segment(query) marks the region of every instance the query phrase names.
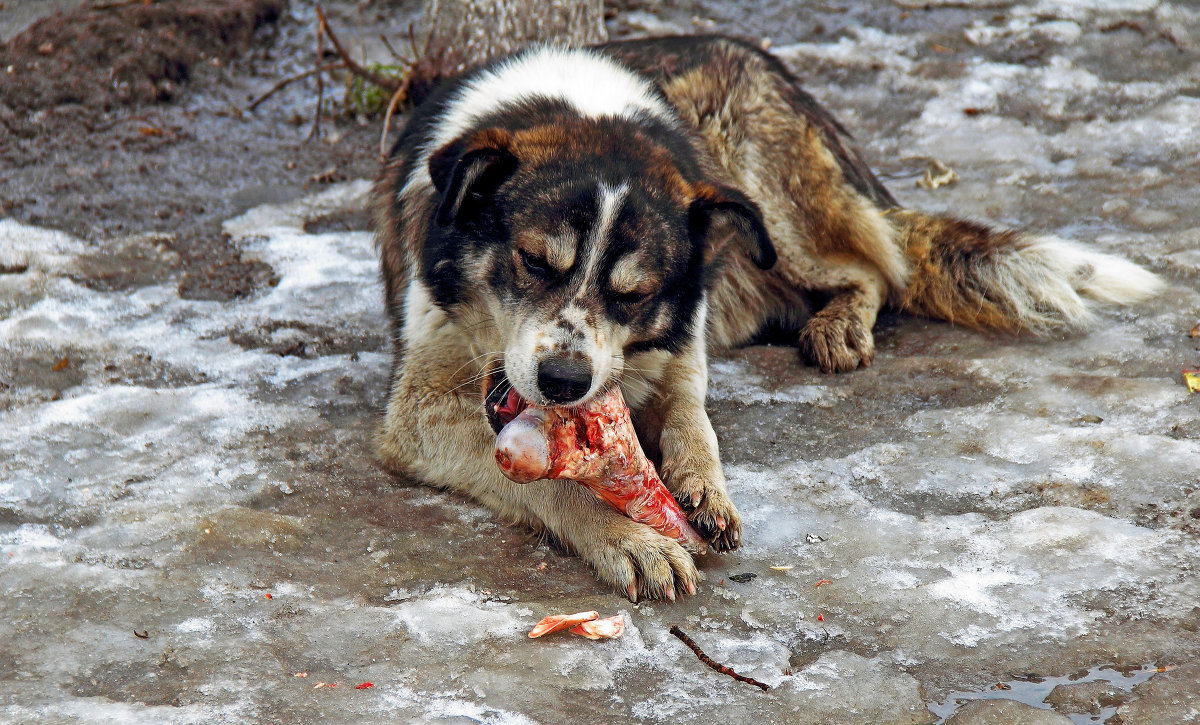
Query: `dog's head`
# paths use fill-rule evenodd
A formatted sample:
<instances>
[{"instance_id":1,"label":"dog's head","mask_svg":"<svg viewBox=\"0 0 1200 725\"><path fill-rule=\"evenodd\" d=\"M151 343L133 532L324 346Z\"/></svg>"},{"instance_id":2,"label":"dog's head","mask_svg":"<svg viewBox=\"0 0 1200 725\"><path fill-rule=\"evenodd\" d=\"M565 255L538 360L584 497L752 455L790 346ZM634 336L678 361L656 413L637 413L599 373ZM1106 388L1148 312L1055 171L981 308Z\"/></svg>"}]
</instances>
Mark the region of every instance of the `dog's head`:
<instances>
[{"instance_id":1,"label":"dog's head","mask_svg":"<svg viewBox=\"0 0 1200 725\"><path fill-rule=\"evenodd\" d=\"M423 250L422 273L438 305L456 317L487 320L503 355L503 373L522 398L540 405L568 405L585 401L623 372L626 354L655 349L678 351L702 331L696 329L708 271L727 249L743 248L761 268L770 268L776 257L757 206L739 191L704 180L689 145L675 134L654 135L629 120L567 118L563 122L523 128L494 127L471 132L433 152L428 166L437 194L437 209Z\"/></svg>"}]
</instances>

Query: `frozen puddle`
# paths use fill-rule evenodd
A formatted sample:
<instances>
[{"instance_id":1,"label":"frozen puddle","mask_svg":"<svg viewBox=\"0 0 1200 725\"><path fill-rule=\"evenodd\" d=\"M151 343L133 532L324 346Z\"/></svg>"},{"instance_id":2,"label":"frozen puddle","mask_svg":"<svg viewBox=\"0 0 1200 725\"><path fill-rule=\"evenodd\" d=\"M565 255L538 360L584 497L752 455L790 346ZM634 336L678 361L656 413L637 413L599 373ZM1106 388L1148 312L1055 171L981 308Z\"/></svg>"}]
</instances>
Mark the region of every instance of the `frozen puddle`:
<instances>
[{"instance_id":1,"label":"frozen puddle","mask_svg":"<svg viewBox=\"0 0 1200 725\"><path fill-rule=\"evenodd\" d=\"M1130 693L1136 686L1149 681L1154 676L1174 668L1147 665L1133 668L1118 668L1110 666L1097 667L1060 677L1041 677L1035 676L998 683L988 690L980 692L954 692L942 702L929 706L938 718L938 725L954 714L959 707L973 700L1001 699L1012 700L1043 709L1052 709L1052 703L1061 705L1083 703L1085 712L1072 712L1068 709L1070 719L1078 725L1105 722L1117 712L1118 706L1135 699ZM1082 697L1070 697L1073 692L1081 693Z\"/></svg>"}]
</instances>

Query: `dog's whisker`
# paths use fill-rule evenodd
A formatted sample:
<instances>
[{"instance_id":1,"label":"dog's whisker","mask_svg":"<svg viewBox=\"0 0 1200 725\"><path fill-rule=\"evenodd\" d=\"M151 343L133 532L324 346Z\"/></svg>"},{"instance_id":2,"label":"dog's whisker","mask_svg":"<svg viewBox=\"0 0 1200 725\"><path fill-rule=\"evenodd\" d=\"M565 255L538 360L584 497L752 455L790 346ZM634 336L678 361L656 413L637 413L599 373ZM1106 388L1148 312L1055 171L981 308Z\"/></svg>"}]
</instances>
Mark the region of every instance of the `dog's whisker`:
<instances>
[{"instance_id":1,"label":"dog's whisker","mask_svg":"<svg viewBox=\"0 0 1200 725\"><path fill-rule=\"evenodd\" d=\"M472 358L463 364L447 377L451 380L462 370L481 358L492 356L502 356L504 352L498 352L488 351L490 352L485 352Z\"/></svg>"},{"instance_id":2,"label":"dog's whisker","mask_svg":"<svg viewBox=\"0 0 1200 725\"><path fill-rule=\"evenodd\" d=\"M491 374L491 370L485 370L469 377L468 379L441 393L437 398L440 399L470 385L481 381L485 379Z\"/></svg>"}]
</instances>

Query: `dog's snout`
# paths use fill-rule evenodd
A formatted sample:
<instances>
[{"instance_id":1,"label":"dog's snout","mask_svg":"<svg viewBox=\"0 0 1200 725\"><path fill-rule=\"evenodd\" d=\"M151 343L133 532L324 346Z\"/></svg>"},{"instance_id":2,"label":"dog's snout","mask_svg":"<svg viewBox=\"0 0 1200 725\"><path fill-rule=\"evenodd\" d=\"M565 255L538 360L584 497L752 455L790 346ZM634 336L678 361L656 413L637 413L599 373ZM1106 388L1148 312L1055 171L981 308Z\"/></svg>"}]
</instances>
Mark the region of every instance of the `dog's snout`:
<instances>
[{"instance_id":1,"label":"dog's snout","mask_svg":"<svg viewBox=\"0 0 1200 725\"><path fill-rule=\"evenodd\" d=\"M543 395L554 403L567 404L582 398L590 388L592 377L590 359L558 355L541 361L538 366L538 386Z\"/></svg>"}]
</instances>

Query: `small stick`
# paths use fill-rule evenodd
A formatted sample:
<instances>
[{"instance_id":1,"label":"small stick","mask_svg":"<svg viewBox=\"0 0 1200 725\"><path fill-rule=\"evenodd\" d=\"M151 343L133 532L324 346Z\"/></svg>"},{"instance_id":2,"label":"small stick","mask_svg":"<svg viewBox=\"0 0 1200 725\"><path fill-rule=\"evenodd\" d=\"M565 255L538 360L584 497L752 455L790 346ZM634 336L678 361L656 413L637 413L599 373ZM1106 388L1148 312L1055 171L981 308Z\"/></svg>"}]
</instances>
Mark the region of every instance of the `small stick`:
<instances>
[{"instance_id":1,"label":"small stick","mask_svg":"<svg viewBox=\"0 0 1200 725\"><path fill-rule=\"evenodd\" d=\"M329 26L322 6L319 2L315 7L320 22L319 27L321 33L328 37L336 52L346 64L347 68L352 72L376 85L394 92L401 86L401 82L397 80L369 70L354 61L344 48Z\"/></svg>"},{"instance_id":2,"label":"small stick","mask_svg":"<svg viewBox=\"0 0 1200 725\"><path fill-rule=\"evenodd\" d=\"M408 61L398 54L398 53L391 44L385 34L379 34L379 38L392 56L394 60L408 63Z\"/></svg>"},{"instance_id":3,"label":"small stick","mask_svg":"<svg viewBox=\"0 0 1200 725\"><path fill-rule=\"evenodd\" d=\"M133 633L137 638L142 639L149 639L148 630L144 630L140 633L134 628Z\"/></svg>"},{"instance_id":4,"label":"small stick","mask_svg":"<svg viewBox=\"0 0 1200 725\"><path fill-rule=\"evenodd\" d=\"M316 75L318 91L318 99L315 112L313 125L307 140L319 138L321 116L323 101L324 84L322 75L319 71L321 67L323 58L323 39L325 31L324 19L322 14L322 20L317 29L316 70ZM320 7L318 3L318 12L320 12Z\"/></svg>"},{"instance_id":5,"label":"small stick","mask_svg":"<svg viewBox=\"0 0 1200 725\"><path fill-rule=\"evenodd\" d=\"M764 691L770 690L768 685L749 677L738 674L730 668L716 662L706 655L691 638L676 626L672 626L669 631L673 635L678 638L694 652L701 662L716 671L731 677L736 680L759 687Z\"/></svg>"},{"instance_id":6,"label":"small stick","mask_svg":"<svg viewBox=\"0 0 1200 725\"><path fill-rule=\"evenodd\" d=\"M104 10L124 7L140 3L146 6L150 5L153 0L96 0L91 5L92 9L99 10Z\"/></svg>"},{"instance_id":7,"label":"small stick","mask_svg":"<svg viewBox=\"0 0 1200 725\"><path fill-rule=\"evenodd\" d=\"M411 63L415 65L424 53L418 50L415 34L415 30L414 23L410 22L408 28L408 36L410 48L412 55L412 59ZM428 48L428 38L426 44L426 51Z\"/></svg>"},{"instance_id":8,"label":"small stick","mask_svg":"<svg viewBox=\"0 0 1200 725\"><path fill-rule=\"evenodd\" d=\"M311 69L283 79L279 81L270 89L258 97L247 107L246 112L251 112L273 95L291 83L304 79L327 70L334 70L344 68L345 64L341 62L337 62Z\"/></svg>"},{"instance_id":9,"label":"small stick","mask_svg":"<svg viewBox=\"0 0 1200 725\"><path fill-rule=\"evenodd\" d=\"M398 88L391 98L386 111L385 120L381 134L380 141L380 151L381 161L386 161L387 153L387 145L390 129L390 125L393 114L398 105L406 99L412 76L411 70L406 78L404 83Z\"/></svg>"}]
</instances>

